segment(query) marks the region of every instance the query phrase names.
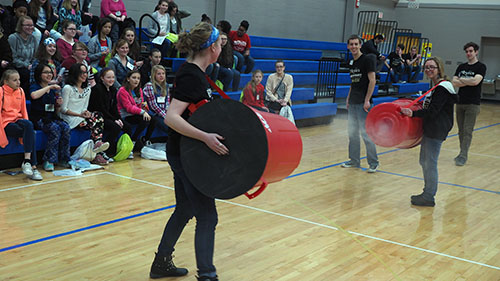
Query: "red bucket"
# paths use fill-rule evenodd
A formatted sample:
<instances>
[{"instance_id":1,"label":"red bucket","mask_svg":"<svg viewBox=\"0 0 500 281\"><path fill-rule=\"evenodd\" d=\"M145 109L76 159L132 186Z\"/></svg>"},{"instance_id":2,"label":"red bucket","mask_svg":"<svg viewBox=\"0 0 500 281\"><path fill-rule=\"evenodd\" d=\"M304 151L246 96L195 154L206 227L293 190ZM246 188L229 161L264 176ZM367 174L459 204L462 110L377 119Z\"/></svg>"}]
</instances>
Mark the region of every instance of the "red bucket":
<instances>
[{"instance_id":1,"label":"red bucket","mask_svg":"<svg viewBox=\"0 0 500 281\"><path fill-rule=\"evenodd\" d=\"M367 116L365 125L367 134L375 144L384 147L409 148L415 147L421 142L423 133L422 122L422 118L413 118L405 116L401 113L401 108L409 106L414 101L410 99L399 99L393 102L380 104L371 109ZM413 112L422 108L422 102L414 103L410 108Z\"/></svg>"},{"instance_id":2,"label":"red bucket","mask_svg":"<svg viewBox=\"0 0 500 281\"><path fill-rule=\"evenodd\" d=\"M205 195L213 198L228 199L244 194L251 199L259 195L269 183L280 181L290 175L299 165L302 153L302 142L298 130L292 122L281 116L252 109L237 101L226 99L218 99L199 107L187 121L203 131L216 133L226 138L222 141L229 150L229 155L219 156L202 142L186 137L181 138L181 160L187 176L196 188ZM252 194L246 193L255 186L261 187Z\"/></svg>"}]
</instances>

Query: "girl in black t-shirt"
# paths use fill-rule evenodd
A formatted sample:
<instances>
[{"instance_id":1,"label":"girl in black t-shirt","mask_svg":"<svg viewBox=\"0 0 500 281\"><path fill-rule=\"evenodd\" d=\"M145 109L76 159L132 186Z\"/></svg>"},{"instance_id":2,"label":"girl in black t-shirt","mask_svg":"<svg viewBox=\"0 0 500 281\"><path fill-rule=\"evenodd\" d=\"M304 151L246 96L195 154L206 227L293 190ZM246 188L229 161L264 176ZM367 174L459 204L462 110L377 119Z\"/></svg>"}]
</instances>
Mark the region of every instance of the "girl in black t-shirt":
<instances>
[{"instance_id":1,"label":"girl in black t-shirt","mask_svg":"<svg viewBox=\"0 0 500 281\"><path fill-rule=\"evenodd\" d=\"M187 52L189 56L186 62L176 74L176 87L172 95L171 103L166 116L165 121L169 128L169 141L167 145L167 158L174 175L175 183L176 207L166 226L154 261L151 268L150 277L155 278L187 275L187 269L175 267L172 261L172 254L174 247L186 224L194 216L197 222L195 233L195 248L198 271L198 280L210 281L217 280L216 269L213 263L215 228L218 220L216 208L214 199L204 195L197 190L187 177L182 167L180 159L180 139L182 135L202 141L212 150L219 155L225 155L229 153L229 149L220 142L225 138L217 134L205 132L196 128L186 121L189 115L188 107L191 103L195 104L204 99L211 100L211 92L204 71L208 65L216 61L221 50L221 44L218 30L210 24L202 22L193 27L189 33L180 33L177 48L182 52Z\"/></svg>"}]
</instances>

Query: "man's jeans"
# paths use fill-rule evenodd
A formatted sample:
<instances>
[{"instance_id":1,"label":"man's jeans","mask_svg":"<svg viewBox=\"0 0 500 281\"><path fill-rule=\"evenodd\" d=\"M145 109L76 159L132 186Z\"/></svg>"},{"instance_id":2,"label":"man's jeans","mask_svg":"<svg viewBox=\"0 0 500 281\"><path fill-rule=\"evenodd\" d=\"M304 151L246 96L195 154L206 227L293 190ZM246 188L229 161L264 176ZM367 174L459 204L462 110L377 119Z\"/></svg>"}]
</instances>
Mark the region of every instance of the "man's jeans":
<instances>
[{"instance_id":1,"label":"man's jeans","mask_svg":"<svg viewBox=\"0 0 500 281\"><path fill-rule=\"evenodd\" d=\"M360 132L363 139L366 147L367 153L367 158L369 166L375 166L379 164L375 145L369 137L366 132L365 124L366 118L368 113L364 109L362 104L349 104L348 113L348 123L349 145L349 157L351 162L356 166L360 166Z\"/></svg>"}]
</instances>

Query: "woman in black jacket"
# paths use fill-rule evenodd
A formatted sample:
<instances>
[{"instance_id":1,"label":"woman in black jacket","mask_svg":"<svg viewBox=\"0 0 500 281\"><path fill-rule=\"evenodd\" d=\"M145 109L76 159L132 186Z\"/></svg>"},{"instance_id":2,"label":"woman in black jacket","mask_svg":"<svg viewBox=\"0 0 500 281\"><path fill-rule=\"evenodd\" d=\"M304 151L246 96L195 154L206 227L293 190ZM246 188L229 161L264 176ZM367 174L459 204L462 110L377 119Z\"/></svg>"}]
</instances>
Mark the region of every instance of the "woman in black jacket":
<instances>
[{"instance_id":1,"label":"woman in black jacket","mask_svg":"<svg viewBox=\"0 0 500 281\"><path fill-rule=\"evenodd\" d=\"M444 66L440 58L434 57L427 60L424 66L425 73L432 83L432 85L438 85L431 93L426 96L421 110L413 111L408 108L402 108L401 111L405 116L423 118L423 138L421 143L420 158L420 164L422 167L424 179L424 188L422 194L411 196L411 204L421 206L429 206L433 207L435 203L434 197L437 191L438 181L438 159L442 143L446 138L453 125L453 120L454 104L457 100L457 96L455 92L452 84L448 79L444 72Z\"/></svg>"},{"instance_id":2,"label":"woman in black jacket","mask_svg":"<svg viewBox=\"0 0 500 281\"><path fill-rule=\"evenodd\" d=\"M89 103L88 110L93 111L98 111L102 113L104 120L104 132L105 130L104 141L109 142L110 146L107 152L109 156L104 154L104 158L109 161L112 156L116 155L117 143L117 139L121 131L131 135L131 128L129 124L121 119L117 109L117 101L116 96L117 90L113 85L115 81L115 74L111 68L103 68L100 73L97 83L92 89Z\"/></svg>"}]
</instances>

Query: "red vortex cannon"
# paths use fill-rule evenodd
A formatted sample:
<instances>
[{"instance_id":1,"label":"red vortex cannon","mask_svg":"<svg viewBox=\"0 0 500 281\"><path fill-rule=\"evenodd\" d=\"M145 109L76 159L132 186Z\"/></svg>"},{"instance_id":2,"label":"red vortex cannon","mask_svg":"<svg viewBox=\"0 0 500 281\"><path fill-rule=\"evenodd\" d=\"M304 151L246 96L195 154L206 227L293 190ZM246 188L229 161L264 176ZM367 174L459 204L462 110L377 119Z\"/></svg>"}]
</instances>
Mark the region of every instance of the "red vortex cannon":
<instances>
[{"instance_id":1,"label":"red vortex cannon","mask_svg":"<svg viewBox=\"0 0 500 281\"><path fill-rule=\"evenodd\" d=\"M414 147L420 144L423 135L422 118L413 118L406 116L401 113L401 108L410 106L409 108L413 111L420 110L422 107L422 103L418 102L412 105L413 99L399 99L389 103L383 103L376 106L368 113L365 126L367 134L376 145L384 147L391 147L407 149Z\"/></svg>"}]
</instances>

